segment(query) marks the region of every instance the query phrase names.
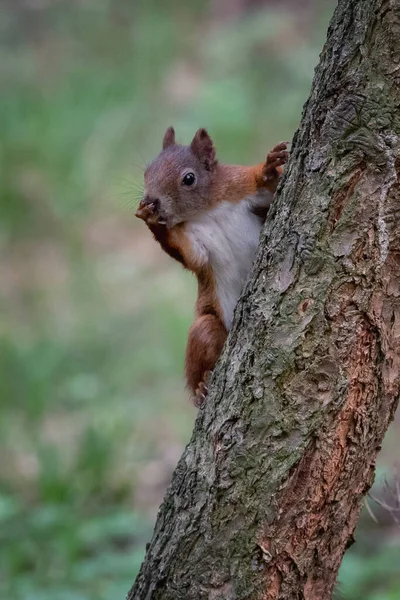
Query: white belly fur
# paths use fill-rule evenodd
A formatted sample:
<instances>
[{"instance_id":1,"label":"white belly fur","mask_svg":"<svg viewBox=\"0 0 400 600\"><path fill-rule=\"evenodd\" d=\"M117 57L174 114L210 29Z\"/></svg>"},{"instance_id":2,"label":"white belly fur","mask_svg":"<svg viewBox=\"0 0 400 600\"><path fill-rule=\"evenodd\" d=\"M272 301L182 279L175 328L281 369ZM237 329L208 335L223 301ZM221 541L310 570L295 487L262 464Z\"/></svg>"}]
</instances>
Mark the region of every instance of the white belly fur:
<instances>
[{"instance_id":1,"label":"white belly fur","mask_svg":"<svg viewBox=\"0 0 400 600\"><path fill-rule=\"evenodd\" d=\"M188 222L187 231L193 249L200 262L204 264L208 262L213 270L216 286L216 292L222 313L224 323L228 330L231 326L235 307L250 270L258 245L262 222L250 209L250 204L265 204L270 202L270 195L260 195L251 197L236 204L225 201L219 203L216 207Z\"/></svg>"}]
</instances>

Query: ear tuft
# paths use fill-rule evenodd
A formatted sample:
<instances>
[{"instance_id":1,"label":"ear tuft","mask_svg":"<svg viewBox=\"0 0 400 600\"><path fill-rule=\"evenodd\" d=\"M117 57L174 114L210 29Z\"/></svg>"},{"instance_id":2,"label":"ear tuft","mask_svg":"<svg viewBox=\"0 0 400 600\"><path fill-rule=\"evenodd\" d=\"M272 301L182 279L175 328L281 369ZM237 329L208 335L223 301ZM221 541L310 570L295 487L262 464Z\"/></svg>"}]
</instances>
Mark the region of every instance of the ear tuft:
<instances>
[{"instance_id":1,"label":"ear tuft","mask_svg":"<svg viewBox=\"0 0 400 600\"><path fill-rule=\"evenodd\" d=\"M164 150L168 147L174 145L175 145L175 133L174 129L171 125L166 131L164 135L162 146L163 151Z\"/></svg>"},{"instance_id":2,"label":"ear tuft","mask_svg":"<svg viewBox=\"0 0 400 600\"><path fill-rule=\"evenodd\" d=\"M204 166L208 170L212 170L217 163L216 156L216 151L213 142L208 133L206 129L200 128L196 133L192 141L190 146L192 151Z\"/></svg>"}]
</instances>

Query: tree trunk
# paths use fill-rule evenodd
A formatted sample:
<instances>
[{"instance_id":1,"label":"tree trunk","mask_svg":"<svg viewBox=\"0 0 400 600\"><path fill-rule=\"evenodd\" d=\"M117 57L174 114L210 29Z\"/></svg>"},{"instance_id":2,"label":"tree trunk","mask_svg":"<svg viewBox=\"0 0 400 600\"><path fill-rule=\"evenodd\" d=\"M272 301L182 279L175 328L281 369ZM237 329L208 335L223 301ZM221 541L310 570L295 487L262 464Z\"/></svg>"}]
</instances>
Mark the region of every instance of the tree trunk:
<instances>
[{"instance_id":1,"label":"tree trunk","mask_svg":"<svg viewBox=\"0 0 400 600\"><path fill-rule=\"evenodd\" d=\"M398 0L341 0L335 13L294 145L288 171L264 230L250 280L237 307L233 328L216 370L206 407L199 412L193 436L179 463L159 513L152 541L128 600L285 600L327 600L331 597L342 556L352 537L364 496L373 482L375 458L398 402L400 375L400 141L400 5Z\"/></svg>"}]
</instances>

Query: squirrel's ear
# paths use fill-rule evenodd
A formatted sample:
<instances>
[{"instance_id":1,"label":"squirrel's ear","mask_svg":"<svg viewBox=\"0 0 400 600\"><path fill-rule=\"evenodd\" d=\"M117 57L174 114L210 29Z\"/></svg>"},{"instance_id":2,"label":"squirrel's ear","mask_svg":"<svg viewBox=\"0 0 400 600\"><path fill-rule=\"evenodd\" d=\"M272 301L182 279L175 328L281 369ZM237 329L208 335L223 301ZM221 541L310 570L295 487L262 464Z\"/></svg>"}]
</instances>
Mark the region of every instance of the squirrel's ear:
<instances>
[{"instance_id":1,"label":"squirrel's ear","mask_svg":"<svg viewBox=\"0 0 400 600\"><path fill-rule=\"evenodd\" d=\"M170 146L175 145L175 132L173 127L171 125L166 131L164 135L162 146L163 150Z\"/></svg>"},{"instance_id":2,"label":"squirrel's ear","mask_svg":"<svg viewBox=\"0 0 400 600\"><path fill-rule=\"evenodd\" d=\"M213 142L205 128L200 128L196 133L191 143L191 150L202 163L207 170L211 170L215 166L217 162L216 157L216 153L215 148Z\"/></svg>"}]
</instances>

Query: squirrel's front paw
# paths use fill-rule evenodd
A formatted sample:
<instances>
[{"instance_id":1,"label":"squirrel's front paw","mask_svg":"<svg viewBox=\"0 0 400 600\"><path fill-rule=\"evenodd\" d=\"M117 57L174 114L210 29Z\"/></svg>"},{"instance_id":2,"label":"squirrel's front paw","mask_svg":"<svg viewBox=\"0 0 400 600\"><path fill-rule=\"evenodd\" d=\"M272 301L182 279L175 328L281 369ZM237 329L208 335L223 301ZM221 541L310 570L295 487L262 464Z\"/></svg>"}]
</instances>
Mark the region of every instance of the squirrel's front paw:
<instances>
[{"instance_id":1,"label":"squirrel's front paw","mask_svg":"<svg viewBox=\"0 0 400 600\"><path fill-rule=\"evenodd\" d=\"M140 203L137 211L136 212L136 216L141 219L145 221L147 225L166 225L166 220L160 209L160 201L156 200L149 202L144 199Z\"/></svg>"},{"instance_id":2,"label":"squirrel's front paw","mask_svg":"<svg viewBox=\"0 0 400 600\"><path fill-rule=\"evenodd\" d=\"M273 149L267 156L265 164L263 168L263 175L264 181L268 182L272 182L276 179L279 179L280 174L277 168L283 165L287 162L289 155L287 150L288 142L282 142L273 148Z\"/></svg>"}]
</instances>

